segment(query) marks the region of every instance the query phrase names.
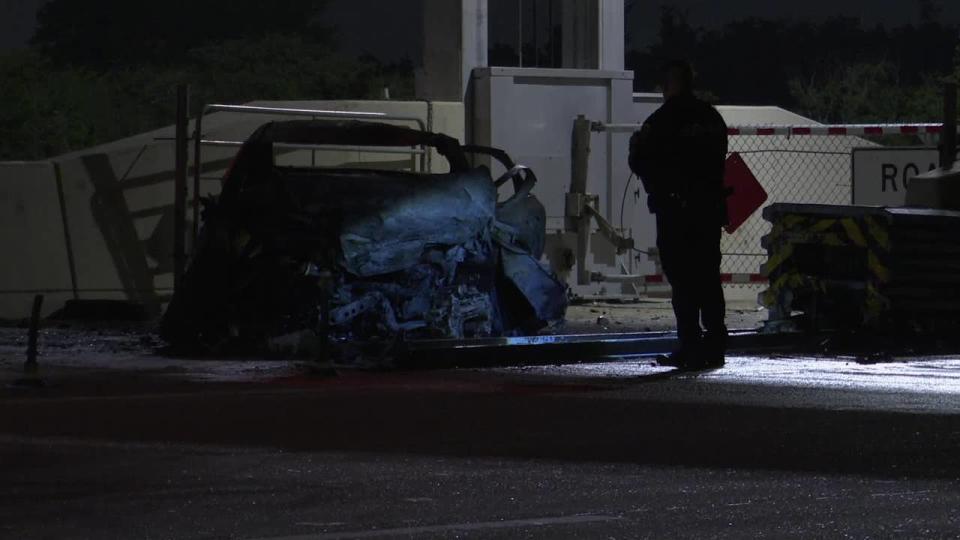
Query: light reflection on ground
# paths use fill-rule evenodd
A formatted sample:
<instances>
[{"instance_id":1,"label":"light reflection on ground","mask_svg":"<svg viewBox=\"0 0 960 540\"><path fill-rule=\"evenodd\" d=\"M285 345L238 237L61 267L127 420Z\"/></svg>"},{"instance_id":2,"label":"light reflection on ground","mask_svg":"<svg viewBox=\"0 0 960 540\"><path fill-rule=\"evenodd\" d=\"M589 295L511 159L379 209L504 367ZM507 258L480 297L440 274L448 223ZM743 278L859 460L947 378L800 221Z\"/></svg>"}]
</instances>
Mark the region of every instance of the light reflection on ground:
<instances>
[{"instance_id":1,"label":"light reflection on ground","mask_svg":"<svg viewBox=\"0 0 960 540\"><path fill-rule=\"evenodd\" d=\"M900 359L894 362L874 363L859 363L853 358L728 357L725 368L701 373L676 374L672 379L695 379L700 382L757 384L798 387L841 388L849 389L928 392L960 394L960 357L929 357ZM671 373L672 369L655 367L649 359L629 361L535 368L511 368L567 376L640 377Z\"/></svg>"}]
</instances>

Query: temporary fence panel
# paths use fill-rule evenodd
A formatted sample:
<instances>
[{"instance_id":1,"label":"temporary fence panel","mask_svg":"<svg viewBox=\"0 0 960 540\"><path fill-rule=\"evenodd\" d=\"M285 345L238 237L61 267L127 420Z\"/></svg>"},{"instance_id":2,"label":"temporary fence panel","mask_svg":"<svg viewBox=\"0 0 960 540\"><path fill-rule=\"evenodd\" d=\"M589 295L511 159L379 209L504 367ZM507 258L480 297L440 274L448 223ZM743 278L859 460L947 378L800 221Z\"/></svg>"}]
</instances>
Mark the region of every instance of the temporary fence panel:
<instances>
[{"instance_id":1,"label":"temporary fence panel","mask_svg":"<svg viewBox=\"0 0 960 540\"><path fill-rule=\"evenodd\" d=\"M778 203L850 205L852 197L852 157L854 149L898 145L916 145L921 137L923 144L929 144L940 134L940 124L921 124L905 125L886 124L880 125L729 127L729 151L739 153L768 193L767 206ZM723 261L722 272L733 277L727 281L734 283L761 283L764 279L759 270L768 255L761 245L761 238L770 232L770 223L764 220L760 209L733 234L724 234L722 242ZM877 140L884 136L883 145Z\"/></svg>"},{"instance_id":2,"label":"temporary fence panel","mask_svg":"<svg viewBox=\"0 0 960 540\"><path fill-rule=\"evenodd\" d=\"M763 209L777 203L850 205L852 200L852 160L855 149L890 148L921 145L928 147L937 145L943 124L858 124L848 125L728 126L729 154L739 153L768 195L765 205L749 218L732 234L724 234L721 245L723 256L721 272L723 281L727 285L762 287L767 281L760 269L768 256L761 244L762 238L771 231L771 224L762 218ZM631 133L641 127L635 124L606 124L597 122L592 125L594 132ZM652 286L665 285L667 280L659 272L644 277L638 285Z\"/></svg>"}]
</instances>

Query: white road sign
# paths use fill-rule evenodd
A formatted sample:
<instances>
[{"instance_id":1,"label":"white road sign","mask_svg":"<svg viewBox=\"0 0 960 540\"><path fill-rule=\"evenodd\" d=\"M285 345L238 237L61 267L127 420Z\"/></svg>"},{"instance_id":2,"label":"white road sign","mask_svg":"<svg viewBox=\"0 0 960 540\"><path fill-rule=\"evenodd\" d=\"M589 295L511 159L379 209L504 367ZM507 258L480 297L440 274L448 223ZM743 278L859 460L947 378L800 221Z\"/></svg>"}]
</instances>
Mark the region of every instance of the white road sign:
<instances>
[{"instance_id":1,"label":"white road sign","mask_svg":"<svg viewBox=\"0 0 960 540\"><path fill-rule=\"evenodd\" d=\"M937 148L919 147L870 147L868 148L855 148L852 153L852 204L874 206L904 206L906 197L906 189L911 178L938 167L939 155Z\"/></svg>"}]
</instances>

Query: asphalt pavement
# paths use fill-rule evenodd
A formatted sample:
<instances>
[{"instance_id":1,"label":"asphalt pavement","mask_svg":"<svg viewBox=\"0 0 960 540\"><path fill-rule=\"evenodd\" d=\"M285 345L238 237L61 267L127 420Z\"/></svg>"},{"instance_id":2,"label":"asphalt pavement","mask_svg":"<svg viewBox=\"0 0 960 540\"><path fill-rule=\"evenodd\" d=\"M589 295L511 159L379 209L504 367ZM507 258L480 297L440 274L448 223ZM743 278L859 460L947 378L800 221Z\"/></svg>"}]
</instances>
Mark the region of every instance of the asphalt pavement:
<instances>
[{"instance_id":1,"label":"asphalt pavement","mask_svg":"<svg viewBox=\"0 0 960 540\"><path fill-rule=\"evenodd\" d=\"M403 538L947 538L960 536L960 357L896 358L884 363L862 363L853 358L733 357L723 370L677 376L640 358L586 365L416 372L342 372L334 378L311 375L295 363L264 360L171 360L123 347L100 351L88 342L84 349L48 350L42 359L44 388L5 387L0 394L0 532L1 538L217 538L264 539ZM0 375L6 384L16 379L20 360L13 345L0 349Z\"/></svg>"}]
</instances>

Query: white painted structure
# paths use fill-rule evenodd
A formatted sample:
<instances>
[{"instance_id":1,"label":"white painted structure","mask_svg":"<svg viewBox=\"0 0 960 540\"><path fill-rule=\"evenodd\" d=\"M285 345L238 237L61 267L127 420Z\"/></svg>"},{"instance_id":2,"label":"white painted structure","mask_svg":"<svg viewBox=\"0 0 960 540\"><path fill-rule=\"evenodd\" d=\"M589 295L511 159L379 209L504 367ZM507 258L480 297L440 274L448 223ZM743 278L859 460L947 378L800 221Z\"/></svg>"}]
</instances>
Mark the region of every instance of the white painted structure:
<instances>
[{"instance_id":1,"label":"white painted structure","mask_svg":"<svg viewBox=\"0 0 960 540\"><path fill-rule=\"evenodd\" d=\"M570 190L572 165L571 138L573 120L579 115L608 122L615 122L632 117L632 73L623 71L489 67L474 69L474 89L472 139L478 144L505 148L516 161L532 168L540 180L535 192L546 208L548 235L546 256L554 269L566 277L573 269L561 262L570 258L564 254L576 248L576 234L564 231L565 197ZM629 175L627 160L628 134L598 134L591 137L588 191L599 196L599 210L615 227L621 222L620 203ZM594 235L587 261L593 271L609 274L635 271L630 255L617 257L612 245L598 235ZM640 217L631 211L625 218L624 226L637 231ZM576 293L600 293L603 285L577 286ZM568 283L574 287L576 281L568 278Z\"/></svg>"},{"instance_id":2,"label":"white painted structure","mask_svg":"<svg viewBox=\"0 0 960 540\"><path fill-rule=\"evenodd\" d=\"M425 0L424 21L455 20L457 15L462 24L432 25L424 43L424 67L417 80L417 90L422 98L462 99L465 105L466 142L505 149L516 161L532 168L541 180L535 191L547 208L548 234L547 258L558 274L570 275L569 252L577 247L575 235L564 231L565 195L571 189L571 137L573 121L578 115L610 123L641 122L655 107L639 118L633 98L633 74L624 70L624 0L569 0L562 3L561 26L562 67L557 69L487 66L487 42L488 12L485 0ZM627 149L629 134L597 134L591 139L588 191L599 196L601 214L617 228L622 222L628 236L635 233L638 247L653 245L653 219L645 212L619 212L629 176ZM607 274L654 272L654 265L648 261L638 265L632 254L617 255L611 244L596 234L587 259L592 271ZM597 285L574 287L579 294L620 293L623 286ZM496 164L485 162L496 170Z\"/></svg>"}]
</instances>

